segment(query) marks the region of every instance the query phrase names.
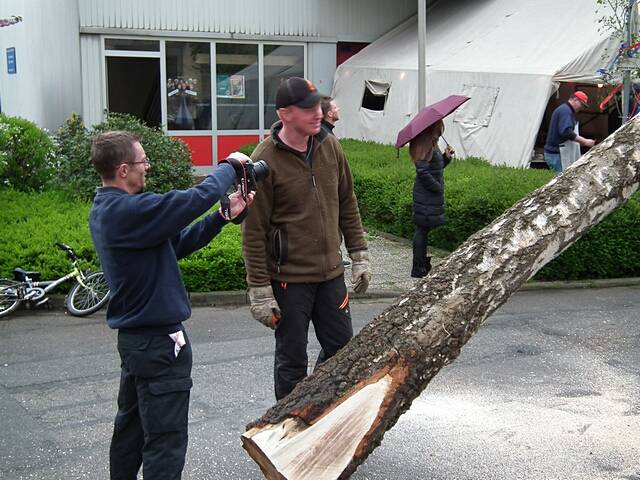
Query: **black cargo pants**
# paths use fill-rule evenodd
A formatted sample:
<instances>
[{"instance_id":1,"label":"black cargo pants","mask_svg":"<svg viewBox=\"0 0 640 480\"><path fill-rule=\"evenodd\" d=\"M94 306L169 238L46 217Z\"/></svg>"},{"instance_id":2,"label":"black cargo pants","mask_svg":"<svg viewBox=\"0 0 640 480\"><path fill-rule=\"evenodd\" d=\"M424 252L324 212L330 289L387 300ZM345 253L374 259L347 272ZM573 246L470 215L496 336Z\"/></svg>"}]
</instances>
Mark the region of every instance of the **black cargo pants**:
<instances>
[{"instance_id":1,"label":"black cargo pants","mask_svg":"<svg viewBox=\"0 0 640 480\"><path fill-rule=\"evenodd\" d=\"M188 440L187 426L190 391L192 384L191 374L192 362L191 344L184 331L185 344L176 358L174 351L175 342L167 335L151 335L134 334L121 330L118 335L118 349L121 359L121 378L118 399L118 407L110 450L110 472L112 480L135 480L142 463L144 479L171 480L180 479L185 460Z\"/></svg>"},{"instance_id":2,"label":"black cargo pants","mask_svg":"<svg viewBox=\"0 0 640 480\"><path fill-rule=\"evenodd\" d=\"M275 359L274 363L275 395L278 400L289 394L298 382L306 377L308 366L307 350L309 321L313 323L316 335L322 349L318 358L318 364L330 358L352 338L353 332L349 303L349 298L343 275L334 279L319 283L298 283L272 282L273 291L281 311L281 317L275 331Z\"/></svg>"}]
</instances>

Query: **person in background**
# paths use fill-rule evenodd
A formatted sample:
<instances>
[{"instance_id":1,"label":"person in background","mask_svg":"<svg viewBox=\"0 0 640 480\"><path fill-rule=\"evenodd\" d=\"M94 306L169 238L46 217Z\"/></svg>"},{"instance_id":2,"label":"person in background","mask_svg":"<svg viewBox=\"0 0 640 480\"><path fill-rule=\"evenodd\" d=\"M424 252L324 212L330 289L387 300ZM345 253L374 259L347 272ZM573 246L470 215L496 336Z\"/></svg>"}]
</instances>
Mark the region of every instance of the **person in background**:
<instances>
[{"instance_id":1,"label":"person in background","mask_svg":"<svg viewBox=\"0 0 640 480\"><path fill-rule=\"evenodd\" d=\"M340 110L335 101L332 97L328 96L323 96L321 100L321 106L323 118L321 124L322 128L326 130L328 134L329 133L333 135L333 130L335 127L335 123L340 119L339 114Z\"/></svg>"},{"instance_id":2,"label":"person in background","mask_svg":"<svg viewBox=\"0 0 640 480\"><path fill-rule=\"evenodd\" d=\"M544 158L550 169L559 174L581 157L580 146L589 148L595 145L595 140L585 138L579 135L578 123L575 114L588 106L588 97L583 91L575 91L568 101L560 105L553 111L550 122L546 142L544 148Z\"/></svg>"},{"instance_id":3,"label":"person in background","mask_svg":"<svg viewBox=\"0 0 640 480\"><path fill-rule=\"evenodd\" d=\"M447 145L444 155L439 151L437 144L444 131L444 124L441 120L428 127L410 141L409 153L416 169L416 176L413 189L412 219L415 226L413 241L413 258L411 276L415 278L421 278L427 275L431 268L431 258L427 256L428 234L430 230L445 223L444 192L444 180L443 173L444 169L449 163L455 152L451 146Z\"/></svg>"},{"instance_id":4,"label":"person in background","mask_svg":"<svg viewBox=\"0 0 640 480\"><path fill-rule=\"evenodd\" d=\"M152 166L138 138L128 132L113 131L99 134L92 142L91 161L102 180L89 215L89 225L94 245L111 291L106 318L109 327L118 331L117 347L122 361L117 413L110 448L110 479L135 479L142 464L144 479L176 480L181 478L188 442L187 433L192 361L191 343L182 324L191 316L191 308L177 261L207 245L230 219L238 215L252 202L253 194L244 199L238 192L230 195L230 218L226 218L221 209L190 225L216 204L229 187L236 184L239 173L249 159L241 153L235 152L199 184L189 189L162 194L144 193L145 177Z\"/></svg>"},{"instance_id":5,"label":"person in background","mask_svg":"<svg viewBox=\"0 0 640 480\"><path fill-rule=\"evenodd\" d=\"M339 142L322 127L321 95L310 81L294 76L281 84L276 93L276 109L280 120L272 126L270 136L258 145L251 156L255 160L262 159L269 165L270 175L260 184L260 193L242 226L243 249L252 315L256 320L275 330L274 382L276 399L284 398L307 375L308 363L307 347L309 322L313 323L321 349L317 365L331 357L354 336L340 247L343 236L352 264L352 282L355 293L365 293L370 281L369 257L349 166Z\"/></svg>"}]
</instances>

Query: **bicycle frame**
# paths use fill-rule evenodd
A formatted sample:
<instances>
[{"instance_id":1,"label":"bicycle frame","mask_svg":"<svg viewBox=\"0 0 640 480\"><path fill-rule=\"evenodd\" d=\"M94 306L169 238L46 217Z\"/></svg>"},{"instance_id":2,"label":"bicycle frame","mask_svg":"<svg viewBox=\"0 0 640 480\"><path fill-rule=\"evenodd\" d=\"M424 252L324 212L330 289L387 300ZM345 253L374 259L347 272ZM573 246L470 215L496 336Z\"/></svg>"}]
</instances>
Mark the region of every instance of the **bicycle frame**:
<instances>
[{"instance_id":1,"label":"bicycle frame","mask_svg":"<svg viewBox=\"0 0 640 480\"><path fill-rule=\"evenodd\" d=\"M29 288L42 288L45 294L54 289L59 285L73 278L75 278L81 285L86 287L82 281L83 274L82 273L77 266L74 265L74 268L72 272L56 280L34 282L29 280L21 283L25 284Z\"/></svg>"}]
</instances>

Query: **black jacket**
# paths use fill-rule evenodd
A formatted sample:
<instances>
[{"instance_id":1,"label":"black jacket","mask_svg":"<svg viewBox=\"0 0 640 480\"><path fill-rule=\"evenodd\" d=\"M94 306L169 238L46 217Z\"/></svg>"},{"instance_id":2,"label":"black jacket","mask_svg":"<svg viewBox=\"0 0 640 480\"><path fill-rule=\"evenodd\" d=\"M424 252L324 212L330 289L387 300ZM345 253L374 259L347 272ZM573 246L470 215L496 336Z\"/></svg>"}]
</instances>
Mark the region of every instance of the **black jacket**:
<instances>
[{"instance_id":1,"label":"black jacket","mask_svg":"<svg viewBox=\"0 0 640 480\"><path fill-rule=\"evenodd\" d=\"M413 190L413 213L412 217L413 223L420 226L429 228L439 226L445 223L444 194L444 181L443 174L444 168L449 164L450 159L442 155L442 153L436 150L433 154L431 161L421 160L416 163L416 177Z\"/></svg>"},{"instance_id":2,"label":"black jacket","mask_svg":"<svg viewBox=\"0 0 640 480\"><path fill-rule=\"evenodd\" d=\"M321 128L322 128L328 133L332 135L335 135L333 131L335 127L335 125L323 119L322 118L321 124Z\"/></svg>"}]
</instances>

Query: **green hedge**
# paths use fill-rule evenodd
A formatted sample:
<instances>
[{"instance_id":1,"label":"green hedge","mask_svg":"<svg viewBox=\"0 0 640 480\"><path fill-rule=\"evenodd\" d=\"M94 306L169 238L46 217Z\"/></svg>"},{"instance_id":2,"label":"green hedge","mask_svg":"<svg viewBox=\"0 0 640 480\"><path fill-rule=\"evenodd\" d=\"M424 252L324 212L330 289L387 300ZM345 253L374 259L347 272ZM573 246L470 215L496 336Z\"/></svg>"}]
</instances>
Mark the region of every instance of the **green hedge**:
<instances>
[{"instance_id":1,"label":"green hedge","mask_svg":"<svg viewBox=\"0 0 640 480\"><path fill-rule=\"evenodd\" d=\"M524 196L551 180L554 174L548 170L522 169L492 166L484 160L472 159L454 160L445 170L445 196L446 224L432 231L429 237L430 244L437 248L453 251L472 234L486 226ZM341 140L354 177L354 186L363 221L369 227L410 239L414 228L411 220L412 194L415 171L406 148L399 152L391 146L353 140ZM535 278L539 280L560 280L640 276L640 239L637 234L640 230L640 194L636 194L627 204L612 214L556 259L541 270ZM243 148L244 153L250 154L255 144Z\"/></svg>"},{"instance_id":2,"label":"green hedge","mask_svg":"<svg viewBox=\"0 0 640 480\"><path fill-rule=\"evenodd\" d=\"M61 192L25 193L10 189L0 189L0 221L4 227L0 231L0 276L9 276L15 266L42 271L45 277L53 277L68 272L68 263L63 253L51 245L55 240L72 245L87 262L87 267L96 268L97 264L87 225L90 202L71 201ZM553 174L547 171L494 167L480 159L455 160L445 171L447 224L433 231L430 239L433 246L452 251L471 234L487 225L522 197L550 180ZM365 224L380 230L410 238L413 231L411 220L411 197L414 169L404 150L397 159L395 148L370 143L351 141L343 141L354 176L356 192ZM640 195L636 194L624 207L616 211L540 272L536 278L543 280L640 276ZM240 228L230 224L210 245L181 262L185 283L190 291L245 289L245 275L241 251ZM253 147L245 147L244 152L249 153Z\"/></svg>"},{"instance_id":3,"label":"green hedge","mask_svg":"<svg viewBox=\"0 0 640 480\"><path fill-rule=\"evenodd\" d=\"M0 277L12 277L12 269L19 266L27 270L36 270L42 272L44 279L51 279L70 272L69 263L64 252L55 247L53 243L57 241L71 245L83 261L83 268L96 269L98 265L95 252L89 236L87 221L90 205L86 203L71 203L61 192L26 193L3 188L0 192L0 221L3 227L0 233Z\"/></svg>"},{"instance_id":4,"label":"green hedge","mask_svg":"<svg viewBox=\"0 0 640 480\"><path fill-rule=\"evenodd\" d=\"M47 133L36 126L33 122L17 117L10 117L0 113L0 185L24 191L40 191L44 189L50 184L54 170L54 145Z\"/></svg>"},{"instance_id":5,"label":"green hedge","mask_svg":"<svg viewBox=\"0 0 640 480\"><path fill-rule=\"evenodd\" d=\"M56 278L69 272L70 265L64 253L53 245L56 240L71 245L83 260L82 268L98 269L99 265L89 232L87 220L91 204L87 202L70 200L64 192L25 193L9 189L0 189L0 221L3 227L0 231L0 277L11 277L13 268L19 266L25 269L41 271L44 279ZM246 288L239 226L230 224L206 247L180 262L186 286L189 291L205 291L241 289Z\"/></svg>"},{"instance_id":6,"label":"green hedge","mask_svg":"<svg viewBox=\"0 0 640 480\"><path fill-rule=\"evenodd\" d=\"M452 251L473 233L486 226L524 196L551 180L554 174L547 170L521 169L494 166L480 159L453 160L445 170L445 198L446 224L430 233L430 242L433 246ZM354 177L355 188L365 224L409 239L413 232L411 217L412 192L415 170L406 149L402 149L398 159L396 148L373 143L345 140L341 142L348 156ZM637 234L640 230L640 194L636 194L625 206L617 210L556 259L542 269L535 278L539 280L562 280L640 276L640 239Z\"/></svg>"}]
</instances>

